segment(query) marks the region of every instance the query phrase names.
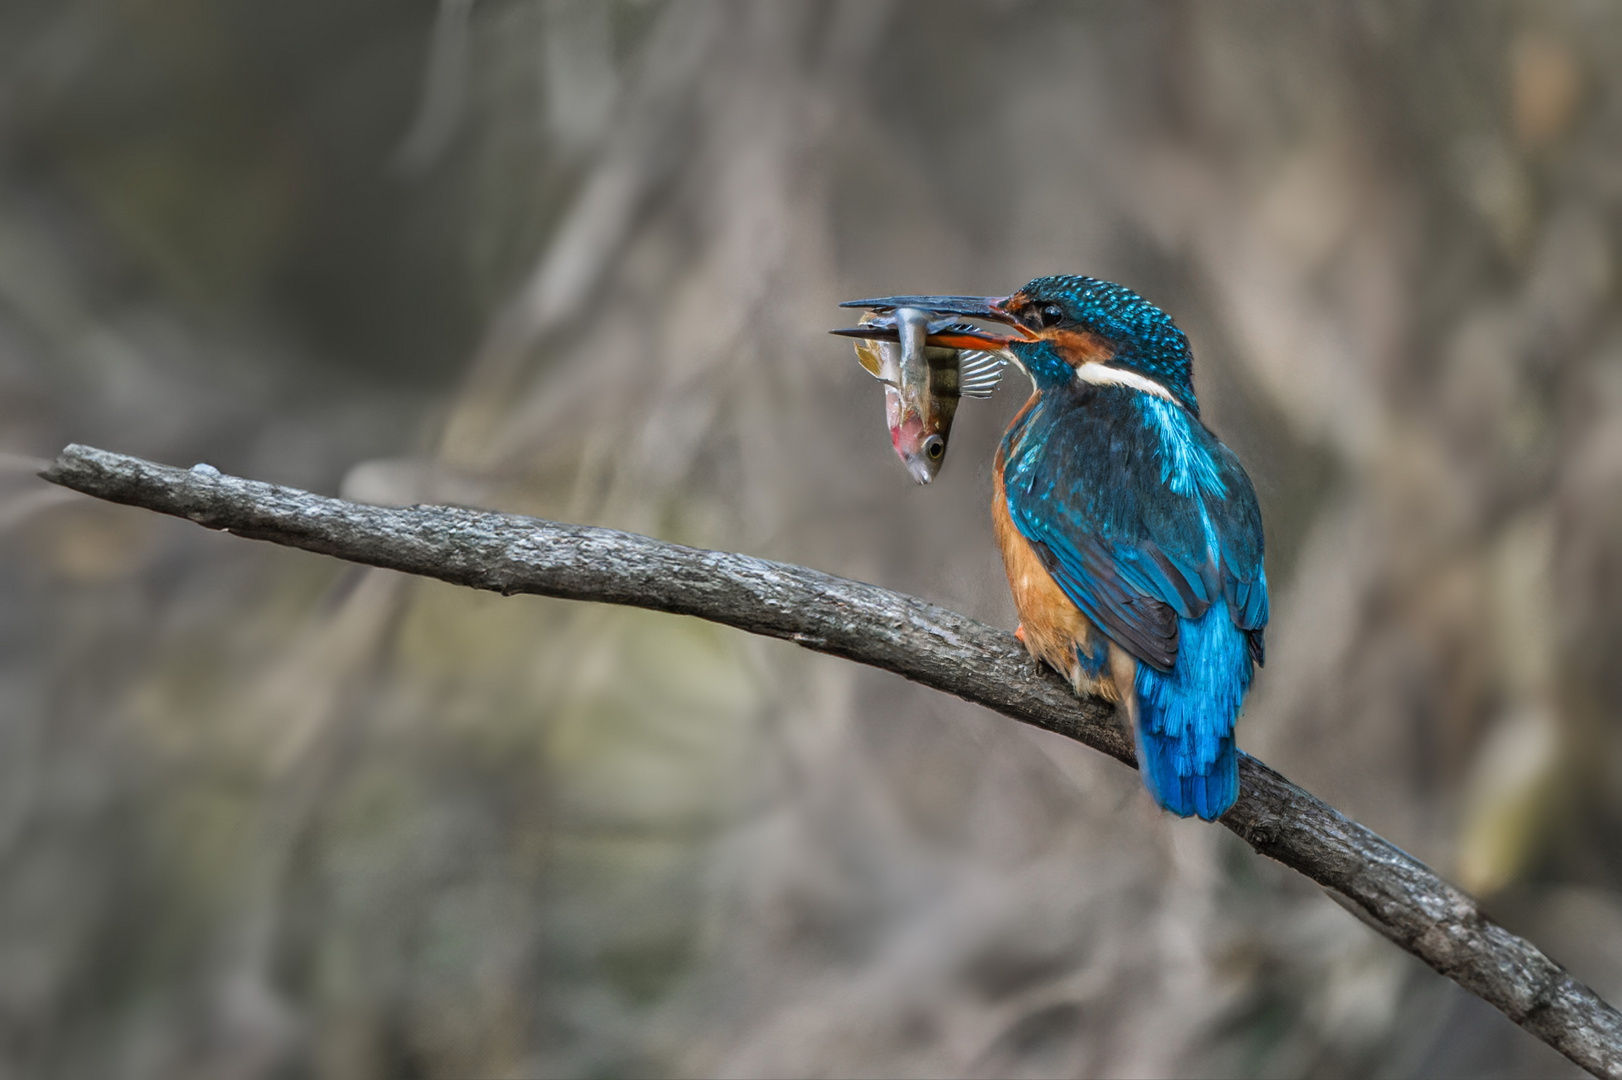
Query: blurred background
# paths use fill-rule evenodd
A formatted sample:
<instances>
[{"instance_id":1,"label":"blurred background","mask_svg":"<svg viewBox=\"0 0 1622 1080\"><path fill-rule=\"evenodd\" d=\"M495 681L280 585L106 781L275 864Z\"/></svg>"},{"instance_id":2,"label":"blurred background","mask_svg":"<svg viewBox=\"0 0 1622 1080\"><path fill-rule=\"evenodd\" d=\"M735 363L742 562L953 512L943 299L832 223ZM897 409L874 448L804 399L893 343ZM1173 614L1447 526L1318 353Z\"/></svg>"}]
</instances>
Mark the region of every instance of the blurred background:
<instances>
[{"instance_id":1,"label":"blurred background","mask_svg":"<svg viewBox=\"0 0 1622 1080\"><path fill-rule=\"evenodd\" d=\"M1613 1002L1622 996L1622 8L1595 2L1118 3L946 2L658 3L627 0L7 0L0 8L0 1066L3 1076L1561 1076L1569 1064L1227 833L1156 813L1134 774L1084 749L887 676L691 620L530 598L503 599L235 539L47 487L31 473L68 440L386 503L455 502L606 525L798 562L908 591L1007 627L1015 621L989 531L990 452L1025 385L963 408L942 478L916 489L889 449L880 392L829 329L841 299L896 291L1006 293L1037 274L1079 271L1128 283L1170 311L1194 341L1204 415L1256 478L1266 519L1274 624L1240 744L1458 881Z\"/></svg>"}]
</instances>

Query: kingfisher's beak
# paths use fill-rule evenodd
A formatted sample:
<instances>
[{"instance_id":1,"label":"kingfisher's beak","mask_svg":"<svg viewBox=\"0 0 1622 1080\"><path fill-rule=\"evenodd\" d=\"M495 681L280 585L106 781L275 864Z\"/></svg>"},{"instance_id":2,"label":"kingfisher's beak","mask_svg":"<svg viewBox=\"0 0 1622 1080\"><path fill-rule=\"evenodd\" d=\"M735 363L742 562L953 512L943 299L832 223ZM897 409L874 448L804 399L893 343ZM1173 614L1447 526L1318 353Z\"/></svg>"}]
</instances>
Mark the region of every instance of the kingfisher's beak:
<instances>
[{"instance_id":1,"label":"kingfisher's beak","mask_svg":"<svg viewBox=\"0 0 1622 1080\"><path fill-rule=\"evenodd\" d=\"M886 312L901 308L917 308L940 316L961 316L997 322L1011 327L1017 332L1013 336L985 331L965 332L965 328L955 326L939 335L930 334L927 344L959 348L998 349L1018 340L1032 340L1036 336L1018 321L1005 305L1011 297L909 295L866 299L844 302L840 306ZM872 329L864 328L859 334L856 330L834 330L836 335L877 338ZM897 333L892 329L884 338L894 339Z\"/></svg>"},{"instance_id":2,"label":"kingfisher's beak","mask_svg":"<svg viewBox=\"0 0 1622 1080\"><path fill-rule=\"evenodd\" d=\"M928 334L925 339L926 346L993 351L1004 348L1011 339L1007 336L964 325L953 325ZM861 326L830 330L831 334L867 340L900 341L899 331L896 325L869 324Z\"/></svg>"}]
</instances>

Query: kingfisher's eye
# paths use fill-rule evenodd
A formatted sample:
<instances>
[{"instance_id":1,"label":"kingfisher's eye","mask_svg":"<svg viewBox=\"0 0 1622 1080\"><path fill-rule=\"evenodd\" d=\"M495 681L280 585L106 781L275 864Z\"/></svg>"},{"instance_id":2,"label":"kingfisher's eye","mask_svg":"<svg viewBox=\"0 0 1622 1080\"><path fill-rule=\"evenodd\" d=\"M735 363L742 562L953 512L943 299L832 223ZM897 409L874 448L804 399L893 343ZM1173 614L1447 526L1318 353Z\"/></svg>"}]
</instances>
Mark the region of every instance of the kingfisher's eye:
<instances>
[{"instance_id":1,"label":"kingfisher's eye","mask_svg":"<svg viewBox=\"0 0 1622 1080\"><path fill-rule=\"evenodd\" d=\"M1063 320L1064 314L1061 308L1055 304L1046 304L1040 310L1039 315L1041 323L1044 328L1051 328Z\"/></svg>"}]
</instances>

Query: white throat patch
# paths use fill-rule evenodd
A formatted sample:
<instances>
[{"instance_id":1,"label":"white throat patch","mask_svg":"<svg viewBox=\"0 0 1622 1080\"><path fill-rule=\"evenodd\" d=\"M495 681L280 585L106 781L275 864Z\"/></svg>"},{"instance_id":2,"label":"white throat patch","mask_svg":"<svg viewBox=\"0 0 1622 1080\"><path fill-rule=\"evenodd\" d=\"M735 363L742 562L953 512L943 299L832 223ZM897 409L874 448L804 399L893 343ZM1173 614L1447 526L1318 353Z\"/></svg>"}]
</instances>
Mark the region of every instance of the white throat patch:
<instances>
[{"instance_id":1,"label":"white throat patch","mask_svg":"<svg viewBox=\"0 0 1622 1080\"><path fill-rule=\"evenodd\" d=\"M1148 393L1180 405L1169 391L1159 383L1139 373L1097 362L1088 362L1075 367L1075 377L1077 381L1098 385L1111 385L1122 386Z\"/></svg>"}]
</instances>

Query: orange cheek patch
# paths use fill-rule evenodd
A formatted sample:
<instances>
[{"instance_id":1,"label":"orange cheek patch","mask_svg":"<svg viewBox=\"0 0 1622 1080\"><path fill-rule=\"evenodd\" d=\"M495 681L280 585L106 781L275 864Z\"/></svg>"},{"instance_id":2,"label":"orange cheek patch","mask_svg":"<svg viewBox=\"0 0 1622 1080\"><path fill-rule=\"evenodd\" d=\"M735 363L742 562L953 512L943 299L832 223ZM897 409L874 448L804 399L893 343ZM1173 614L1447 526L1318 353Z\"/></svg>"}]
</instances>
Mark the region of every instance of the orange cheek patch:
<instances>
[{"instance_id":1,"label":"orange cheek patch","mask_svg":"<svg viewBox=\"0 0 1622 1080\"><path fill-rule=\"evenodd\" d=\"M1048 334L1058 355L1073 367L1079 367L1085 363L1105 363L1114 355L1114 351L1103 338L1090 332L1072 329L1057 329Z\"/></svg>"}]
</instances>

